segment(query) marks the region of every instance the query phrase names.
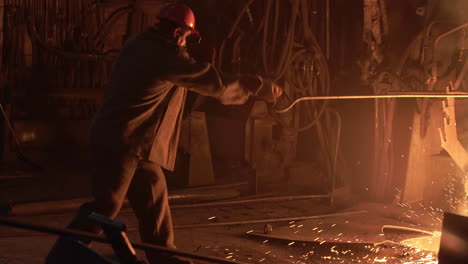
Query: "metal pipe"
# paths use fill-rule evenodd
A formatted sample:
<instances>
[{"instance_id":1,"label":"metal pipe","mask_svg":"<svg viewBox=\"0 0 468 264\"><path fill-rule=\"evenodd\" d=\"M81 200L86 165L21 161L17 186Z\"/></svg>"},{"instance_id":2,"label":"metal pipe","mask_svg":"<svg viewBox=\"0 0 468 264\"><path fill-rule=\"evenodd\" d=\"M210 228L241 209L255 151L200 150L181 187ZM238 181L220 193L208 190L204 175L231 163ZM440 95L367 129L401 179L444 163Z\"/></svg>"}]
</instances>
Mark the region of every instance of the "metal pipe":
<instances>
[{"instance_id":1,"label":"metal pipe","mask_svg":"<svg viewBox=\"0 0 468 264\"><path fill-rule=\"evenodd\" d=\"M325 20L326 26L326 57L328 61L330 58L330 0L326 0L326 22Z\"/></svg>"},{"instance_id":2,"label":"metal pipe","mask_svg":"<svg viewBox=\"0 0 468 264\"><path fill-rule=\"evenodd\" d=\"M464 93L451 94L421 93L410 93L406 94L397 94L375 95L361 95L339 96L314 96L302 97L297 99L287 107L282 109L275 110L276 113L284 113L289 111L298 103L304 101L327 100L338 100L361 99L378 99L401 98L468 98L468 94Z\"/></svg>"},{"instance_id":3,"label":"metal pipe","mask_svg":"<svg viewBox=\"0 0 468 264\"><path fill-rule=\"evenodd\" d=\"M465 77L467 72L468 72L468 60L466 60L462 69L454 84L453 89L453 90L457 91L460 86L464 80Z\"/></svg>"},{"instance_id":4,"label":"metal pipe","mask_svg":"<svg viewBox=\"0 0 468 264\"><path fill-rule=\"evenodd\" d=\"M248 9L253 2L253 0L248 0L242 9L240 13L237 17L233 25L232 26L230 31L227 36L227 39L230 39L233 35L237 26L240 22L244 14Z\"/></svg>"},{"instance_id":5,"label":"metal pipe","mask_svg":"<svg viewBox=\"0 0 468 264\"><path fill-rule=\"evenodd\" d=\"M438 45L441 40L446 37L454 33L467 27L468 27L468 22L465 23L450 30L442 34L438 37L437 38L434 43L433 54L432 73L432 78L433 82L437 81L438 75L438 62L436 58L436 54Z\"/></svg>"},{"instance_id":6,"label":"metal pipe","mask_svg":"<svg viewBox=\"0 0 468 264\"><path fill-rule=\"evenodd\" d=\"M435 58L436 52L437 47L439 43L442 39L455 32L465 28L466 27L468 27L468 22L465 23L457 27L442 34L438 37L437 38L434 43L433 56L433 58Z\"/></svg>"},{"instance_id":7,"label":"metal pipe","mask_svg":"<svg viewBox=\"0 0 468 264\"><path fill-rule=\"evenodd\" d=\"M211 227L227 226L236 225L254 224L265 223L283 222L292 221L296 221L322 218L333 217L346 216L366 213L369 211L363 210L360 211L356 211L339 213L310 216L297 217L285 218L267 219L253 220L239 221L219 223L201 224L189 225L185 225L175 226L174 229L202 228Z\"/></svg>"},{"instance_id":8,"label":"metal pipe","mask_svg":"<svg viewBox=\"0 0 468 264\"><path fill-rule=\"evenodd\" d=\"M217 189L231 189L238 188L244 185L248 185L248 182L240 182L236 183L227 184L217 185L210 185L206 186L194 187L184 190L189 192L192 191L208 190Z\"/></svg>"},{"instance_id":9,"label":"metal pipe","mask_svg":"<svg viewBox=\"0 0 468 264\"><path fill-rule=\"evenodd\" d=\"M275 197L259 198L253 199L249 199L234 201L218 202L187 205L179 205L171 206L171 209L177 209L196 208L203 207L222 206L239 205L256 203L267 202L291 201L296 200L312 199L319 198L329 198L331 195L304 195L302 196L293 196Z\"/></svg>"},{"instance_id":10,"label":"metal pipe","mask_svg":"<svg viewBox=\"0 0 468 264\"><path fill-rule=\"evenodd\" d=\"M77 199L65 200L42 202L15 204L10 203L5 206L0 205L0 214L4 214L10 216L23 216L30 215L53 214L58 214L70 211L77 210L83 203L91 201L93 198L79 198ZM222 192L200 193L195 193L169 194L169 200L170 204L186 201L211 201L216 200L231 199L239 196L239 192L234 190L226 190ZM125 200L123 205L127 205L127 200ZM126 212L126 209L122 209L121 212ZM173 208L172 204L170 208ZM196 207L197 204L193 205Z\"/></svg>"},{"instance_id":11,"label":"metal pipe","mask_svg":"<svg viewBox=\"0 0 468 264\"><path fill-rule=\"evenodd\" d=\"M0 0L0 63L4 64L3 63L3 46L4 46L3 42L5 41L4 31L4 23L5 17L4 19L5 13L5 0Z\"/></svg>"},{"instance_id":12,"label":"metal pipe","mask_svg":"<svg viewBox=\"0 0 468 264\"><path fill-rule=\"evenodd\" d=\"M93 241L108 244L112 244L109 240L105 238L92 233L85 232L62 228L53 227L34 224L29 223L22 221L15 220L4 217L0 217L0 224L18 228L31 230L39 232L71 237L82 239L87 239ZM164 247L146 243L131 243L135 248L143 250L152 250L158 252L175 255L198 260L206 261L214 263L231 264L247 264L242 262L228 260L221 258L205 256L182 251L180 250Z\"/></svg>"},{"instance_id":13,"label":"metal pipe","mask_svg":"<svg viewBox=\"0 0 468 264\"><path fill-rule=\"evenodd\" d=\"M445 23L449 23L452 21L436 20L434 21L433 21L424 29L425 31L425 37L422 44L421 56L420 61L421 65L423 65L424 64L426 51L429 47L428 43L429 41L430 35L432 28L433 27L437 24Z\"/></svg>"}]
</instances>

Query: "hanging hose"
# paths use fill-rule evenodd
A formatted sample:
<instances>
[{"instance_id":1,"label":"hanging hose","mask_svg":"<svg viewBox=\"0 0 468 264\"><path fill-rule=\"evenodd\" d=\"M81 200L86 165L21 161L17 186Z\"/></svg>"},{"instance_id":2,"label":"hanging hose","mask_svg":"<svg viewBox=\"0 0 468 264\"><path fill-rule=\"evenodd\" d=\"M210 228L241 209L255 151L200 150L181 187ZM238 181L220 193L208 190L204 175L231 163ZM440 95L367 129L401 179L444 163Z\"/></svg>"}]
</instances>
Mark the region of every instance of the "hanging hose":
<instances>
[{"instance_id":1,"label":"hanging hose","mask_svg":"<svg viewBox=\"0 0 468 264\"><path fill-rule=\"evenodd\" d=\"M227 36L228 39L230 39L234 33L242 18L244 14L248 9L253 2L255 0L248 0L245 5L242 9L240 13L232 26L230 31L228 35Z\"/></svg>"},{"instance_id":2,"label":"hanging hose","mask_svg":"<svg viewBox=\"0 0 468 264\"><path fill-rule=\"evenodd\" d=\"M324 158L324 166L330 178L331 188L334 188L334 178L339 145L339 140L330 138L339 137L341 122L337 112L331 112L328 101L310 100L295 111L291 111L298 102L291 101L304 101L304 98L327 96L330 92L330 78L328 70L328 61L316 36L315 32L325 32L328 16L318 20L315 12L312 16L312 11L320 10L319 14L325 13L327 6L318 1L298 0L292 1L274 0L247 1L229 32L227 39L222 42L217 56L217 67L222 70L224 62L229 62L224 57L232 54L228 50L227 40L233 39L236 32L247 34L245 29L239 29L241 20L247 10L253 10L253 14L260 16L254 30L251 35L255 36L250 43L260 43L259 48L242 42L236 46L242 45L244 51L243 66L239 68L249 71L257 70L257 73L271 79L284 87L283 96L291 105L285 109L278 110L269 105L268 110L270 114L287 134L297 134L313 128L320 146L319 150ZM237 56L238 52L232 52Z\"/></svg>"},{"instance_id":3,"label":"hanging hose","mask_svg":"<svg viewBox=\"0 0 468 264\"><path fill-rule=\"evenodd\" d=\"M95 48L104 46L103 40L104 41L107 34L108 34L108 30L119 17L131 11L134 7L134 5L129 5L122 7L118 8L112 12L100 26L92 40Z\"/></svg>"}]
</instances>

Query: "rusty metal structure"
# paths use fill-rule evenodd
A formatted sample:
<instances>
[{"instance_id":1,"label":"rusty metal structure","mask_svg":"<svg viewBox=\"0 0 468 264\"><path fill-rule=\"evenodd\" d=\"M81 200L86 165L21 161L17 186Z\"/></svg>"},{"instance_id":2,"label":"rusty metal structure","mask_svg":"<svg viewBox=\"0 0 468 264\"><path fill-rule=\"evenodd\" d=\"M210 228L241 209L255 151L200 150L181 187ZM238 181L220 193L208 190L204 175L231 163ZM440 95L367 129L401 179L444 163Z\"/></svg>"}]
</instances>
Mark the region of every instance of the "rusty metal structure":
<instances>
[{"instance_id":1,"label":"rusty metal structure","mask_svg":"<svg viewBox=\"0 0 468 264\"><path fill-rule=\"evenodd\" d=\"M382 199L396 190L389 190L389 186L395 186L399 177L403 182L401 192L397 196L400 201L410 202L435 199L423 189L438 187L427 185L431 177L443 177L447 180L455 176L465 183L466 166L462 166L445 176L445 169L439 169L443 163L449 163L459 155L466 157L463 147L451 152L444 142L444 138L440 141L438 129L442 129L446 135L452 135L449 141L458 142L455 112L448 113L443 106L445 99L437 100L426 98L420 98L413 101L399 101L392 99L381 101L375 101L375 116L374 149L376 154L374 162L374 173L373 196L378 199ZM407 45L404 52L390 65L394 69L375 71L375 78L371 81L375 94L402 92L408 93L437 92L446 94L466 92L466 86L461 84L466 80L467 65L466 52L466 36L467 28L466 17L467 7L460 1L429 1L424 5L417 6L415 15L423 17L425 20L418 32ZM378 39L384 38L388 44L395 40L388 39L388 22L385 7L381 5L383 1L368 1L381 8L373 8L371 12L377 12L377 20L372 24L381 30L368 31L379 35L375 41L376 53L382 46ZM409 148L398 146L398 135L404 135L394 131L406 129L403 124L408 125L411 131L408 140ZM443 151L444 148L449 154L446 158L431 156ZM466 131L463 120L459 118L458 132ZM402 114L409 115L408 122L401 122L398 117ZM434 159L438 159L438 168L430 169ZM458 107L464 109L464 100L460 98ZM448 99L448 104L455 108L454 99ZM440 10L444 6L450 7L450 12ZM451 126L447 126L448 123L442 121L451 119ZM389 51L380 53L389 57ZM374 60L377 65L383 61Z\"/></svg>"}]
</instances>

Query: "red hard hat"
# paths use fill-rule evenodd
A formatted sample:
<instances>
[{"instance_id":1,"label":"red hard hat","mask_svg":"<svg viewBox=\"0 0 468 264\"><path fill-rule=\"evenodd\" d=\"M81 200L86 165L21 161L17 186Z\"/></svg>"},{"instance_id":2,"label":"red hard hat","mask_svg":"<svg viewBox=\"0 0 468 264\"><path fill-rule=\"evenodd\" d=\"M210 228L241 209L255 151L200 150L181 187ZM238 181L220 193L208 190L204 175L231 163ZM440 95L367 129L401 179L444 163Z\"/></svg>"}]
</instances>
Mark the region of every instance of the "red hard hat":
<instances>
[{"instance_id":1,"label":"red hard hat","mask_svg":"<svg viewBox=\"0 0 468 264\"><path fill-rule=\"evenodd\" d=\"M199 33L195 28L195 16L192 10L187 6L183 4L169 4L162 8L157 18L160 19L166 19L174 22L179 25L187 27L192 30L192 34L198 35Z\"/></svg>"}]
</instances>

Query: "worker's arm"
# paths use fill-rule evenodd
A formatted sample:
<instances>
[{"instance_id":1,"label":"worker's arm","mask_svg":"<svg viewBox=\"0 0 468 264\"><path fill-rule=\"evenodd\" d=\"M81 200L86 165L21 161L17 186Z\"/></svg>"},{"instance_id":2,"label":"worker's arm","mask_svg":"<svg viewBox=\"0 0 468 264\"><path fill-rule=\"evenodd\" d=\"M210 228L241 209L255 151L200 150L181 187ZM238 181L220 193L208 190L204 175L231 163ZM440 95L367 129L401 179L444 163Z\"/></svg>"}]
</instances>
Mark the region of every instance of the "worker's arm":
<instances>
[{"instance_id":1,"label":"worker's arm","mask_svg":"<svg viewBox=\"0 0 468 264\"><path fill-rule=\"evenodd\" d=\"M278 94L279 88L271 82L263 80L261 77L244 75L238 76L221 76L211 64L207 63L199 63L187 56L181 55L169 63L165 77L176 85L183 87L200 94L206 96L214 97L224 104L242 104L246 102L250 96L256 96L260 99L268 101L273 101L277 99L270 99ZM274 86L278 89L273 89Z\"/></svg>"},{"instance_id":2,"label":"worker's arm","mask_svg":"<svg viewBox=\"0 0 468 264\"><path fill-rule=\"evenodd\" d=\"M242 74L244 75L239 75L227 77L226 75L222 76L225 83L234 84L238 86L243 87L251 92L251 96L257 100L260 100L275 104L277 100L282 94L282 89L275 83L269 79L265 79L260 76L256 75L250 75Z\"/></svg>"}]
</instances>

